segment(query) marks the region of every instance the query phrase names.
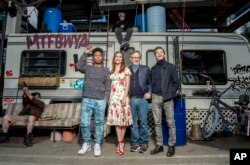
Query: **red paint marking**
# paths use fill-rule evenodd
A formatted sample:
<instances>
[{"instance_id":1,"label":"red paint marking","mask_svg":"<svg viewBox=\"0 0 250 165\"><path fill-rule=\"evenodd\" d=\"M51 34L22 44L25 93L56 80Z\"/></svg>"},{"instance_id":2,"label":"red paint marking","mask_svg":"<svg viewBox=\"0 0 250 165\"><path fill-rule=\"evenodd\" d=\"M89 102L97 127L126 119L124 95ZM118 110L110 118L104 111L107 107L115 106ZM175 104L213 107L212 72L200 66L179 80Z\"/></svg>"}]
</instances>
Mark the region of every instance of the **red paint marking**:
<instances>
[{"instance_id":1,"label":"red paint marking","mask_svg":"<svg viewBox=\"0 0 250 165\"><path fill-rule=\"evenodd\" d=\"M77 65L74 63L70 63L69 66L71 67L75 67Z\"/></svg>"},{"instance_id":2,"label":"red paint marking","mask_svg":"<svg viewBox=\"0 0 250 165\"><path fill-rule=\"evenodd\" d=\"M8 77L12 77L13 75L13 74L12 70L7 70L6 73L7 78Z\"/></svg>"},{"instance_id":3,"label":"red paint marking","mask_svg":"<svg viewBox=\"0 0 250 165\"><path fill-rule=\"evenodd\" d=\"M12 98L6 98L4 99L3 100L4 105L8 105L14 102L16 100Z\"/></svg>"}]
</instances>

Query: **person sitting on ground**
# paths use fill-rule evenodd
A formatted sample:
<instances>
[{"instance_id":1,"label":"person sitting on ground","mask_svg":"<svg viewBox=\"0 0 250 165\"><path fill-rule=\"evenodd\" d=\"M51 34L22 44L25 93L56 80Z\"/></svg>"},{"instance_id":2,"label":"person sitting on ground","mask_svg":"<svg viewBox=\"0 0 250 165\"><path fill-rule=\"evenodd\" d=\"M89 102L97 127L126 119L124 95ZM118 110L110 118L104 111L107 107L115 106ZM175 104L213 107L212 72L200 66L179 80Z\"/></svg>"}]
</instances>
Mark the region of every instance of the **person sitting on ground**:
<instances>
[{"instance_id":1,"label":"person sitting on ground","mask_svg":"<svg viewBox=\"0 0 250 165\"><path fill-rule=\"evenodd\" d=\"M121 48L119 49L126 51L129 47L129 42L131 38L133 31L133 24L126 20L125 21L125 16L126 16L124 12L119 12L118 15L118 19L114 25L112 29L112 31L114 31L116 35L116 37L118 41L121 46ZM122 32L126 32L125 36L124 37L123 39Z\"/></svg>"},{"instance_id":2,"label":"person sitting on ground","mask_svg":"<svg viewBox=\"0 0 250 165\"><path fill-rule=\"evenodd\" d=\"M24 134L24 144L27 146L32 146L32 132L35 120L39 119L43 111L45 106L44 102L40 100L41 96L42 95L38 92L30 93L28 87L23 87L23 108L18 117L13 118L15 117L9 115L5 115L3 118L2 125L2 132L0 135L0 142L7 142L9 141L9 137L8 132L10 124L15 122L16 121L21 120L25 120L27 125L27 132L28 133Z\"/></svg>"}]
</instances>

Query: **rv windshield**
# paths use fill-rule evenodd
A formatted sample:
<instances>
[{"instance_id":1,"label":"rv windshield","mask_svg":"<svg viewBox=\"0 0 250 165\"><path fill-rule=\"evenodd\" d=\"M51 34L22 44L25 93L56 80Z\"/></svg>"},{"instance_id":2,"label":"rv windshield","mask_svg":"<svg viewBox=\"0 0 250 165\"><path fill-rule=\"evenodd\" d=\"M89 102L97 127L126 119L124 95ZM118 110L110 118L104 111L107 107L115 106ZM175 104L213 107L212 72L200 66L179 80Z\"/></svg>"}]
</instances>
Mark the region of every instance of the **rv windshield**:
<instances>
[{"instance_id":1,"label":"rv windshield","mask_svg":"<svg viewBox=\"0 0 250 165\"><path fill-rule=\"evenodd\" d=\"M222 85L227 83L226 69L225 52L220 50L184 50L181 52L182 62L182 83L187 84L206 84L206 79L205 79L198 74L202 73L206 74L210 76L215 80L215 84L220 84Z\"/></svg>"}]
</instances>

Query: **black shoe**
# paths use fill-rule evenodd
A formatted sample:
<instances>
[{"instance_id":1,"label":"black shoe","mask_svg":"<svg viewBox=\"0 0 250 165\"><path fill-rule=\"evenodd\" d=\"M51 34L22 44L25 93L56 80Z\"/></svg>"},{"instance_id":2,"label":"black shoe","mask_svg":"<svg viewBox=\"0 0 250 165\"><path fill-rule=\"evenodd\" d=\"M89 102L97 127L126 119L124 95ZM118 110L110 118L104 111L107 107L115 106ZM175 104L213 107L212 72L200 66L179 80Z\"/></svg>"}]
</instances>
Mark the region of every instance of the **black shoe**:
<instances>
[{"instance_id":1,"label":"black shoe","mask_svg":"<svg viewBox=\"0 0 250 165\"><path fill-rule=\"evenodd\" d=\"M2 132L0 136L0 143L4 142L8 142L9 141L9 137L8 133L4 133Z\"/></svg>"},{"instance_id":2,"label":"black shoe","mask_svg":"<svg viewBox=\"0 0 250 165\"><path fill-rule=\"evenodd\" d=\"M150 150L150 154L156 154L160 152L163 152L164 151L163 146L157 145L156 145L155 149L151 151Z\"/></svg>"},{"instance_id":3,"label":"black shoe","mask_svg":"<svg viewBox=\"0 0 250 165\"><path fill-rule=\"evenodd\" d=\"M129 43L125 43L123 49L125 51L127 51L129 48Z\"/></svg>"},{"instance_id":4,"label":"black shoe","mask_svg":"<svg viewBox=\"0 0 250 165\"><path fill-rule=\"evenodd\" d=\"M140 150L140 146L137 144L133 144L130 149L131 152L139 152Z\"/></svg>"},{"instance_id":5,"label":"black shoe","mask_svg":"<svg viewBox=\"0 0 250 165\"><path fill-rule=\"evenodd\" d=\"M126 41L122 43L120 49L122 51L127 51L129 47L129 43Z\"/></svg>"},{"instance_id":6,"label":"black shoe","mask_svg":"<svg viewBox=\"0 0 250 165\"><path fill-rule=\"evenodd\" d=\"M25 134L24 137L24 144L29 147L30 146L34 145L32 143L32 135L30 132L29 134Z\"/></svg>"},{"instance_id":7,"label":"black shoe","mask_svg":"<svg viewBox=\"0 0 250 165\"><path fill-rule=\"evenodd\" d=\"M175 146L170 146L168 147L168 151L166 155L166 156L170 157L174 156L175 152Z\"/></svg>"},{"instance_id":8,"label":"black shoe","mask_svg":"<svg viewBox=\"0 0 250 165\"><path fill-rule=\"evenodd\" d=\"M148 145L146 144L141 144L140 147L139 153L145 153L147 151Z\"/></svg>"}]
</instances>

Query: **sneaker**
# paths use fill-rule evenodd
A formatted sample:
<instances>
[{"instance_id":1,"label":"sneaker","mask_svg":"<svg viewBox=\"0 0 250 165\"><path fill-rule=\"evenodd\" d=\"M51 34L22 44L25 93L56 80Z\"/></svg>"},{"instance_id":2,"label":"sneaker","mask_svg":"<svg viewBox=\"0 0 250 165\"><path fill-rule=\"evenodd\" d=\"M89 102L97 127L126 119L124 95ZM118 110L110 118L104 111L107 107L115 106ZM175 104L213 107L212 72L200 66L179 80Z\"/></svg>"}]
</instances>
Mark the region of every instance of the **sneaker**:
<instances>
[{"instance_id":1,"label":"sneaker","mask_svg":"<svg viewBox=\"0 0 250 165\"><path fill-rule=\"evenodd\" d=\"M83 155L88 152L91 151L91 147L90 144L84 143L82 146L82 147L78 152L79 155Z\"/></svg>"},{"instance_id":2,"label":"sneaker","mask_svg":"<svg viewBox=\"0 0 250 165\"><path fill-rule=\"evenodd\" d=\"M101 148L100 144L97 144L97 142L94 146L94 156L101 156Z\"/></svg>"},{"instance_id":3,"label":"sneaker","mask_svg":"<svg viewBox=\"0 0 250 165\"><path fill-rule=\"evenodd\" d=\"M147 151L148 145L147 144L144 144L140 145L140 148L139 153L145 153Z\"/></svg>"},{"instance_id":4,"label":"sneaker","mask_svg":"<svg viewBox=\"0 0 250 165\"><path fill-rule=\"evenodd\" d=\"M139 152L140 150L140 146L137 144L135 144L131 146L130 151L133 152Z\"/></svg>"}]
</instances>

